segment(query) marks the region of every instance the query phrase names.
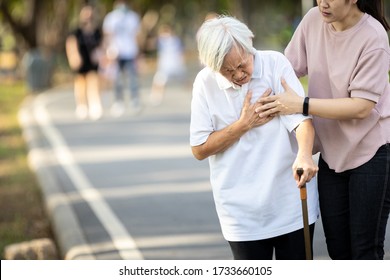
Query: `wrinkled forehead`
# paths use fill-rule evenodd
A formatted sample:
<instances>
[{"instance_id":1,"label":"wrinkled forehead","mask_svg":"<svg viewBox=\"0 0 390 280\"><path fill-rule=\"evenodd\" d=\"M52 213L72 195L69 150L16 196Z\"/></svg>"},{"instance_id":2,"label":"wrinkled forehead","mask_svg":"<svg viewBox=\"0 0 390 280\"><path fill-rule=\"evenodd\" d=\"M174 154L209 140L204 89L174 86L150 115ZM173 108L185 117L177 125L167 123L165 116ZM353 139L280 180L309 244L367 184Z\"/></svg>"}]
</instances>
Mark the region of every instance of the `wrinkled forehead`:
<instances>
[{"instance_id":1,"label":"wrinkled forehead","mask_svg":"<svg viewBox=\"0 0 390 280\"><path fill-rule=\"evenodd\" d=\"M241 47L237 46L238 45L233 45L229 52L226 55L223 62L223 67L235 67L240 64L244 61L248 59L248 57L250 54Z\"/></svg>"}]
</instances>

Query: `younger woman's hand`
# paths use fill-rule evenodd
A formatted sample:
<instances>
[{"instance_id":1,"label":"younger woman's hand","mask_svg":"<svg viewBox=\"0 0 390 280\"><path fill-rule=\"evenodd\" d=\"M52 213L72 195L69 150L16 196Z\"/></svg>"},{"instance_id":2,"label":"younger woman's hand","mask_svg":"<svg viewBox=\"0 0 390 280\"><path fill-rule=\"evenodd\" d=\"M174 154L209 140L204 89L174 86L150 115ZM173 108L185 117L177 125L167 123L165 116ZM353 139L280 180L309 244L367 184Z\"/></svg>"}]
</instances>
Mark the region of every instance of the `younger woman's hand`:
<instances>
[{"instance_id":1,"label":"younger woman's hand","mask_svg":"<svg viewBox=\"0 0 390 280\"><path fill-rule=\"evenodd\" d=\"M290 88L286 81L282 77L281 83L285 91L282 93L270 96L260 98L258 101L259 104L255 110L259 115L260 118L265 117L272 115L285 115L298 113L302 113L303 105L303 97L299 96L292 88Z\"/></svg>"}]
</instances>

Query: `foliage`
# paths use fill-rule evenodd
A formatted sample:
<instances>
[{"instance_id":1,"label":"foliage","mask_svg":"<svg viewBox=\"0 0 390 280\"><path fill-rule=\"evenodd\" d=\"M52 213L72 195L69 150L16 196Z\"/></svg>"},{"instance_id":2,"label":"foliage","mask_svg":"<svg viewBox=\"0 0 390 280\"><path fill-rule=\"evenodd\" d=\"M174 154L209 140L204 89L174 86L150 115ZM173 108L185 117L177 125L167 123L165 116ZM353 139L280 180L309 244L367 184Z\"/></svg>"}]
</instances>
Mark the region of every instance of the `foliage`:
<instances>
[{"instance_id":1,"label":"foliage","mask_svg":"<svg viewBox=\"0 0 390 280\"><path fill-rule=\"evenodd\" d=\"M20 104L25 97L26 90L22 83L19 82L15 84L3 84L0 88L0 214L0 256L3 251L5 246L11 244L43 237L52 237L49 221L46 217L41 199L40 188L33 173L30 170L27 163L27 151L17 119L17 112Z\"/></svg>"},{"instance_id":2,"label":"foliage","mask_svg":"<svg viewBox=\"0 0 390 280\"><path fill-rule=\"evenodd\" d=\"M143 16L152 11L160 12L160 20L174 22L179 33L189 45L193 45L194 34L208 12L220 13L233 15L245 21L256 34L262 38L261 46L283 48L293 32L294 24L302 17L301 3L309 0L277 0L273 1L265 0L180 0L129 0L131 6ZM63 52L66 33L77 24L78 13L82 5L87 2L97 7L99 11L101 20L106 13L112 9L114 0L27 0L0 0L0 38L0 42L3 40L7 46L12 43L8 35L14 33L16 37L16 46L22 50L44 46L49 47L59 52ZM390 0L384 0L388 15L390 11ZM317 1L313 0L313 4Z\"/></svg>"},{"instance_id":3,"label":"foliage","mask_svg":"<svg viewBox=\"0 0 390 280\"><path fill-rule=\"evenodd\" d=\"M165 11L165 15L161 14L160 20L174 22L182 35L193 39L194 33L209 11L233 15L245 20L254 29L259 22L271 27L271 32L280 32L275 26L285 28L284 24L280 25L279 20L286 22L295 15L300 13L300 0L259 1L243 0L190 0L186 1L178 0L131 0L131 5L142 16L152 10L161 13ZM0 39L11 33L15 34L18 47L26 49L44 46L49 47L58 51L63 51L65 37L71 27L75 26L80 8L87 1L69 0L0 0L0 22L6 23L7 29L0 28ZM112 9L113 0L90 0L89 3L96 6L100 13L101 18ZM285 14L287 20L283 19ZM273 18L268 18L273 15Z\"/></svg>"}]
</instances>

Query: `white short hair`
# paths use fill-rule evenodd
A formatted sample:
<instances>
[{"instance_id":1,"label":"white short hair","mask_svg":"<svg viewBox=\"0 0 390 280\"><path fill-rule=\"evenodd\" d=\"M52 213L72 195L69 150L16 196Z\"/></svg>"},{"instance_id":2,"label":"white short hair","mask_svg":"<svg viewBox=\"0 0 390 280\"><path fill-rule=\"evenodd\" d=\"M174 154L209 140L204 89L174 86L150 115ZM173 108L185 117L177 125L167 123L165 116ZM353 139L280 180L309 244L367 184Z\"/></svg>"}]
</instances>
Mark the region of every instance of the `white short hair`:
<instances>
[{"instance_id":1,"label":"white short hair","mask_svg":"<svg viewBox=\"0 0 390 280\"><path fill-rule=\"evenodd\" d=\"M249 53L254 53L253 42L254 34L244 23L230 16L219 16L219 17L208 20L204 22L198 31L197 38L198 49L200 62L214 71L219 72L222 66L226 54L231 50L233 46L241 47L245 51Z\"/></svg>"}]
</instances>

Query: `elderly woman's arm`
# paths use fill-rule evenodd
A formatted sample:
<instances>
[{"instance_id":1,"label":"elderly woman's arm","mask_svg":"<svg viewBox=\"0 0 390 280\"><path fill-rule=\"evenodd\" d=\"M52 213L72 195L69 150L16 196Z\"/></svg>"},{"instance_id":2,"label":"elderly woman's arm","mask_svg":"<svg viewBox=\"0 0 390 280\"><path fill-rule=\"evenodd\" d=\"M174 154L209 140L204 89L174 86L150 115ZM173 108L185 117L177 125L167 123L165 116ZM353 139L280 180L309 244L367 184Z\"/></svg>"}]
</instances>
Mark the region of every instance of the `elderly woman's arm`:
<instances>
[{"instance_id":1,"label":"elderly woman's arm","mask_svg":"<svg viewBox=\"0 0 390 280\"><path fill-rule=\"evenodd\" d=\"M299 187L303 186L305 182L309 182L318 172L318 167L314 161L312 155L314 140L315 133L313 125L311 119L305 119L296 129L296 137L298 145L298 151L295 162L292 167L293 171L294 177ZM296 171L299 168L303 168L304 172L300 179L300 181Z\"/></svg>"},{"instance_id":2,"label":"elderly woman's arm","mask_svg":"<svg viewBox=\"0 0 390 280\"><path fill-rule=\"evenodd\" d=\"M241 136L250 130L250 126L241 121L237 121L221 130L211 133L208 138L206 142L200 145L196 146L192 146L192 152L195 158L199 160L202 160L210 156L224 151L234 144L235 142L239 140Z\"/></svg>"},{"instance_id":3,"label":"elderly woman's arm","mask_svg":"<svg viewBox=\"0 0 390 280\"><path fill-rule=\"evenodd\" d=\"M239 120L228 126L223 129L214 132L210 134L206 142L200 145L196 146L192 146L192 152L195 158L199 160L202 160L212 155L223 152L239 140L241 136L251 129L257 127L266 123L271 120L274 116L268 116L264 118L260 118L255 111L256 102L252 105L250 101L253 93L249 91L246 96ZM271 91L267 90L263 95L269 95Z\"/></svg>"}]
</instances>

